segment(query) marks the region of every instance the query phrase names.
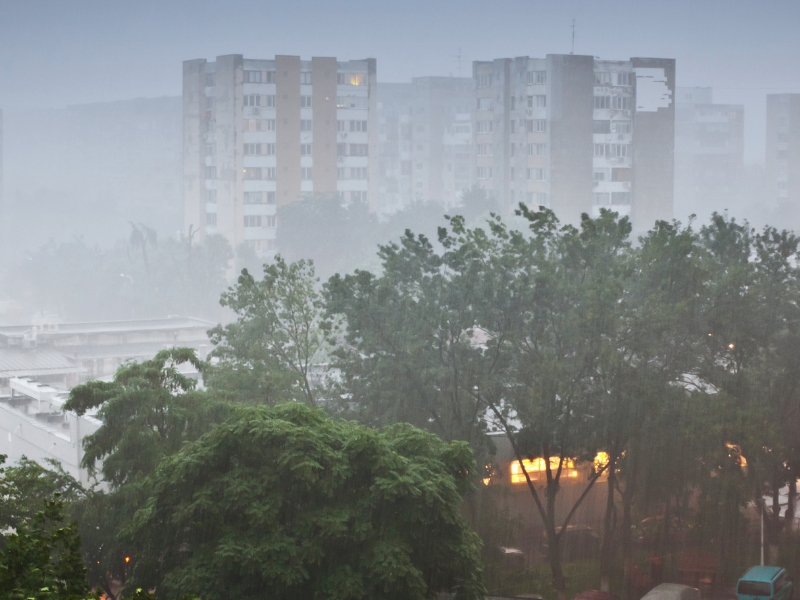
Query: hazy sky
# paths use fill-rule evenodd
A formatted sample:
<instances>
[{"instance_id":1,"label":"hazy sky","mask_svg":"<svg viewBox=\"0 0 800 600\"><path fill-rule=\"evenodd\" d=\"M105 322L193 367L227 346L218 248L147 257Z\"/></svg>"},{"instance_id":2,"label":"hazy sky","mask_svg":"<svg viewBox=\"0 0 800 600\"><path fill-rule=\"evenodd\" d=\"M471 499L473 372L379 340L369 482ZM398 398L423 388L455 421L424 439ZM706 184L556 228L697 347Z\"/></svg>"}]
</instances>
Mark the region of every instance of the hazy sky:
<instances>
[{"instance_id":1,"label":"hazy sky","mask_svg":"<svg viewBox=\"0 0 800 600\"><path fill-rule=\"evenodd\" d=\"M570 52L572 20L576 16L575 53L615 59L639 56L676 57L678 84L714 86L716 101L746 104L746 161L763 161L765 94L781 92L800 92L800 0L487 0L479 1L411 0L392 2L377 0L310 0L287 2L239 0L0 0L0 107L15 110L131 98L181 94L181 60L235 53L260 59L280 54L338 57L342 59L377 58L379 81L405 81L421 75L459 75L457 54L462 50L461 75L470 75L471 60Z\"/></svg>"}]
</instances>

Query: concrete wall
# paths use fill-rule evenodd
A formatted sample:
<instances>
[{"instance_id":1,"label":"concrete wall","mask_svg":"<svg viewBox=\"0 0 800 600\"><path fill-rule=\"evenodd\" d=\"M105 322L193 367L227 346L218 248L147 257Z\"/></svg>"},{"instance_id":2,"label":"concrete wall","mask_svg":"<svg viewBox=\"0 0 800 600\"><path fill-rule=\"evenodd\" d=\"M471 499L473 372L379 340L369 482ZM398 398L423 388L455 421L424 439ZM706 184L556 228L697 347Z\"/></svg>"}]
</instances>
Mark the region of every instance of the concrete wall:
<instances>
[{"instance_id":1,"label":"concrete wall","mask_svg":"<svg viewBox=\"0 0 800 600\"><path fill-rule=\"evenodd\" d=\"M300 199L301 177L300 150L301 137L300 126L300 110L301 104L300 95L300 72L301 62L299 56L275 56L276 108L278 119L276 132L277 146L276 154L277 176L277 206L282 206Z\"/></svg>"},{"instance_id":2,"label":"concrete wall","mask_svg":"<svg viewBox=\"0 0 800 600\"><path fill-rule=\"evenodd\" d=\"M315 194L334 195L337 190L337 165L336 144L337 122L336 94L337 82L337 58L312 57L312 76L313 144L312 148L313 164L313 186Z\"/></svg>"},{"instance_id":3,"label":"concrete wall","mask_svg":"<svg viewBox=\"0 0 800 600\"><path fill-rule=\"evenodd\" d=\"M183 126L182 137L183 161L184 235L193 235L195 239L201 239L205 236L206 224L205 204L206 200L206 189L204 181L204 126L211 116L211 112L205 110L205 59L183 61Z\"/></svg>"},{"instance_id":4,"label":"concrete wall","mask_svg":"<svg viewBox=\"0 0 800 600\"><path fill-rule=\"evenodd\" d=\"M675 59L631 58L631 64L636 75L635 98L635 108L633 118L633 192L634 198L632 212L633 236L651 229L656 220L669 220L673 218L674 204L675 76Z\"/></svg>"},{"instance_id":5,"label":"concrete wall","mask_svg":"<svg viewBox=\"0 0 800 600\"><path fill-rule=\"evenodd\" d=\"M578 225L582 214L588 212L591 205L593 153L592 137L594 82L594 60L592 56L565 55L547 55L549 115L550 193L551 207L562 222Z\"/></svg>"},{"instance_id":6,"label":"concrete wall","mask_svg":"<svg viewBox=\"0 0 800 600\"><path fill-rule=\"evenodd\" d=\"M214 143L216 148L215 163L216 168L217 216L216 232L225 236L234 248L244 240L242 193L242 147L241 132L243 120L243 60L242 55L217 56L215 70L215 79L214 112L216 120Z\"/></svg>"},{"instance_id":7,"label":"concrete wall","mask_svg":"<svg viewBox=\"0 0 800 600\"><path fill-rule=\"evenodd\" d=\"M782 204L797 207L800 203L800 94L775 94L767 96L766 170L767 198L773 208Z\"/></svg>"}]
</instances>

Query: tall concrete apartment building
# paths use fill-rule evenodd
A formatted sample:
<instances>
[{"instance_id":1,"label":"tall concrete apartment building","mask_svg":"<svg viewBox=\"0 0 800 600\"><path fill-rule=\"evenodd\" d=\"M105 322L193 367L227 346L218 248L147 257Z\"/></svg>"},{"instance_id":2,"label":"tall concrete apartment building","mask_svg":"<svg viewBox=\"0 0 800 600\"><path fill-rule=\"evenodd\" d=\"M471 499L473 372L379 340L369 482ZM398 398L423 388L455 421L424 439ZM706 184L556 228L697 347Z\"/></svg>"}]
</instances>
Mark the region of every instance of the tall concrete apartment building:
<instances>
[{"instance_id":1,"label":"tall concrete apartment building","mask_svg":"<svg viewBox=\"0 0 800 600\"><path fill-rule=\"evenodd\" d=\"M378 88L379 150L379 192L381 212L390 214L418 201L436 201L447 207L458 205L462 191L472 183L472 108L474 101L474 84L472 78L444 77L420 77L412 79L411 83L381 83Z\"/></svg>"},{"instance_id":2,"label":"tall concrete apartment building","mask_svg":"<svg viewBox=\"0 0 800 600\"><path fill-rule=\"evenodd\" d=\"M599 60L591 56L567 55L548 55L544 58L522 57L473 62L476 102L473 124L476 178L508 212L520 202L552 208L563 222L577 224L582 213L597 214L603 207L631 216L636 233L649 229L656 219L672 219L673 208L675 60L639 57L624 61Z\"/></svg>"},{"instance_id":3,"label":"tall concrete apartment building","mask_svg":"<svg viewBox=\"0 0 800 600\"><path fill-rule=\"evenodd\" d=\"M743 152L744 146L744 105L713 104L713 90L709 87L679 87L676 92L675 175L675 215L682 218L694 213L704 219L714 211L722 211L731 207L739 198L744 168Z\"/></svg>"},{"instance_id":4,"label":"tall concrete apartment building","mask_svg":"<svg viewBox=\"0 0 800 600\"><path fill-rule=\"evenodd\" d=\"M773 206L786 205L800 206L800 94L769 94L767 99L766 154L766 183L768 200Z\"/></svg>"},{"instance_id":5,"label":"tall concrete apartment building","mask_svg":"<svg viewBox=\"0 0 800 600\"><path fill-rule=\"evenodd\" d=\"M366 201L375 211L376 69L375 59L341 62L334 58L315 57L306 62L295 56L277 56L271 60L247 59L240 55L224 55L211 62L201 59L183 62L184 233L188 234L220 233L235 247L245 242L259 254L276 251L277 207L299 200L307 194L330 197L332 201Z\"/></svg>"}]
</instances>

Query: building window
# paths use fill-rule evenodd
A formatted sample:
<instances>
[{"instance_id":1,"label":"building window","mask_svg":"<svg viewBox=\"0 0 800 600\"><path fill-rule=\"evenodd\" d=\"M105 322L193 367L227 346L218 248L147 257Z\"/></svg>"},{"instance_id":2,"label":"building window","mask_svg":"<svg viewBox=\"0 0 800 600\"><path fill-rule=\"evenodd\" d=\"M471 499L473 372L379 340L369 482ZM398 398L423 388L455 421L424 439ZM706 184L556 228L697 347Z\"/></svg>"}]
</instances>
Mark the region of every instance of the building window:
<instances>
[{"instance_id":1,"label":"building window","mask_svg":"<svg viewBox=\"0 0 800 600\"><path fill-rule=\"evenodd\" d=\"M613 73L607 72L595 72L595 85L611 85L612 83L611 78Z\"/></svg>"},{"instance_id":2,"label":"building window","mask_svg":"<svg viewBox=\"0 0 800 600\"><path fill-rule=\"evenodd\" d=\"M301 108L311 108L312 106L312 96L305 96L305 95L300 97L301 103Z\"/></svg>"},{"instance_id":3,"label":"building window","mask_svg":"<svg viewBox=\"0 0 800 600\"><path fill-rule=\"evenodd\" d=\"M208 110L212 110L214 105L214 98L209 96L205 97L205 109Z\"/></svg>"},{"instance_id":4,"label":"building window","mask_svg":"<svg viewBox=\"0 0 800 600\"><path fill-rule=\"evenodd\" d=\"M530 85L546 84L546 71L540 70L538 71L529 71L527 74L527 84Z\"/></svg>"},{"instance_id":5,"label":"building window","mask_svg":"<svg viewBox=\"0 0 800 600\"><path fill-rule=\"evenodd\" d=\"M265 192L244 192L243 200L244 204L265 204Z\"/></svg>"},{"instance_id":6,"label":"building window","mask_svg":"<svg viewBox=\"0 0 800 600\"><path fill-rule=\"evenodd\" d=\"M527 171L527 179L530 180L541 181L545 181L545 168L528 168Z\"/></svg>"},{"instance_id":7,"label":"building window","mask_svg":"<svg viewBox=\"0 0 800 600\"><path fill-rule=\"evenodd\" d=\"M206 74L205 77L205 86L208 87L214 87L215 85L215 78L214 74Z\"/></svg>"},{"instance_id":8,"label":"building window","mask_svg":"<svg viewBox=\"0 0 800 600\"><path fill-rule=\"evenodd\" d=\"M535 121L533 120L526 120L526 132L531 134L534 130L534 125Z\"/></svg>"},{"instance_id":9,"label":"building window","mask_svg":"<svg viewBox=\"0 0 800 600\"><path fill-rule=\"evenodd\" d=\"M537 143L535 149L535 155L539 157L547 156L546 155L546 151L547 147L546 144L542 143Z\"/></svg>"},{"instance_id":10,"label":"building window","mask_svg":"<svg viewBox=\"0 0 800 600\"><path fill-rule=\"evenodd\" d=\"M312 132L312 120L308 119L301 119L300 124L300 131L303 132Z\"/></svg>"},{"instance_id":11,"label":"building window","mask_svg":"<svg viewBox=\"0 0 800 600\"><path fill-rule=\"evenodd\" d=\"M631 181L631 169L627 168L613 168L611 173L612 177L611 176L612 181L617 182L627 182Z\"/></svg>"},{"instance_id":12,"label":"building window","mask_svg":"<svg viewBox=\"0 0 800 600\"><path fill-rule=\"evenodd\" d=\"M337 179L340 180L344 180L345 178L345 168L340 166L337 170Z\"/></svg>"},{"instance_id":13,"label":"building window","mask_svg":"<svg viewBox=\"0 0 800 600\"><path fill-rule=\"evenodd\" d=\"M610 194L606 192L597 192L593 194L593 205L602 207L610 205Z\"/></svg>"},{"instance_id":14,"label":"building window","mask_svg":"<svg viewBox=\"0 0 800 600\"><path fill-rule=\"evenodd\" d=\"M492 167L477 167L477 179L492 179Z\"/></svg>"},{"instance_id":15,"label":"building window","mask_svg":"<svg viewBox=\"0 0 800 600\"><path fill-rule=\"evenodd\" d=\"M634 75L633 73L617 73L617 86L633 86Z\"/></svg>"},{"instance_id":16,"label":"building window","mask_svg":"<svg viewBox=\"0 0 800 600\"><path fill-rule=\"evenodd\" d=\"M598 157L617 158L631 157L630 144L594 144L594 156Z\"/></svg>"},{"instance_id":17,"label":"building window","mask_svg":"<svg viewBox=\"0 0 800 600\"><path fill-rule=\"evenodd\" d=\"M533 156L534 154L534 144L529 143L528 145L527 143L527 155L529 156Z\"/></svg>"},{"instance_id":18,"label":"building window","mask_svg":"<svg viewBox=\"0 0 800 600\"><path fill-rule=\"evenodd\" d=\"M337 108L364 109L368 109L368 98L365 96L341 96L337 98Z\"/></svg>"},{"instance_id":19,"label":"building window","mask_svg":"<svg viewBox=\"0 0 800 600\"><path fill-rule=\"evenodd\" d=\"M626 206L631 204L631 192L611 192L611 205Z\"/></svg>"},{"instance_id":20,"label":"building window","mask_svg":"<svg viewBox=\"0 0 800 600\"><path fill-rule=\"evenodd\" d=\"M492 110L493 103L491 98L479 98L477 101L477 110Z\"/></svg>"},{"instance_id":21,"label":"building window","mask_svg":"<svg viewBox=\"0 0 800 600\"><path fill-rule=\"evenodd\" d=\"M607 109L611 108L611 96L594 96L594 109Z\"/></svg>"},{"instance_id":22,"label":"building window","mask_svg":"<svg viewBox=\"0 0 800 600\"><path fill-rule=\"evenodd\" d=\"M537 107L538 108L546 107L546 95L535 95L531 96L528 96L528 107L531 108Z\"/></svg>"},{"instance_id":23,"label":"building window","mask_svg":"<svg viewBox=\"0 0 800 600\"><path fill-rule=\"evenodd\" d=\"M490 74L483 75L477 75L477 87L481 88L492 87L493 76Z\"/></svg>"},{"instance_id":24,"label":"building window","mask_svg":"<svg viewBox=\"0 0 800 600\"><path fill-rule=\"evenodd\" d=\"M244 70L244 83L262 83L262 71L252 70Z\"/></svg>"},{"instance_id":25,"label":"building window","mask_svg":"<svg viewBox=\"0 0 800 600\"><path fill-rule=\"evenodd\" d=\"M604 169L596 169L593 173L593 181L597 182L601 182L606 180L606 170Z\"/></svg>"},{"instance_id":26,"label":"building window","mask_svg":"<svg viewBox=\"0 0 800 600\"><path fill-rule=\"evenodd\" d=\"M535 121L535 131L538 132L546 132L547 130L547 121L542 119Z\"/></svg>"},{"instance_id":27,"label":"building window","mask_svg":"<svg viewBox=\"0 0 800 600\"><path fill-rule=\"evenodd\" d=\"M347 121L342 120L338 120L337 123L337 132L346 132L347 130Z\"/></svg>"},{"instance_id":28,"label":"building window","mask_svg":"<svg viewBox=\"0 0 800 600\"><path fill-rule=\"evenodd\" d=\"M261 106L262 96L255 94L243 95L243 107L257 107Z\"/></svg>"},{"instance_id":29,"label":"building window","mask_svg":"<svg viewBox=\"0 0 800 600\"><path fill-rule=\"evenodd\" d=\"M512 119L511 121L510 119L510 133L513 134L515 133L515 128L516 130L515 123L516 125L516 120Z\"/></svg>"},{"instance_id":30,"label":"building window","mask_svg":"<svg viewBox=\"0 0 800 600\"><path fill-rule=\"evenodd\" d=\"M612 108L616 110L627 110L631 108L631 104L632 98L625 96L614 96L612 100Z\"/></svg>"},{"instance_id":31,"label":"building window","mask_svg":"<svg viewBox=\"0 0 800 600\"><path fill-rule=\"evenodd\" d=\"M243 179L248 180L260 180L264 178L262 173L263 169L260 167L247 167L243 169Z\"/></svg>"},{"instance_id":32,"label":"building window","mask_svg":"<svg viewBox=\"0 0 800 600\"><path fill-rule=\"evenodd\" d=\"M243 219L244 221L244 227L249 228L262 227L262 215L244 215Z\"/></svg>"},{"instance_id":33,"label":"building window","mask_svg":"<svg viewBox=\"0 0 800 600\"><path fill-rule=\"evenodd\" d=\"M312 167L301 167L301 180L311 180L313 179L312 172Z\"/></svg>"},{"instance_id":34,"label":"building window","mask_svg":"<svg viewBox=\"0 0 800 600\"><path fill-rule=\"evenodd\" d=\"M510 175L509 177L512 182L515 178L515 167L511 166L513 167L510 167Z\"/></svg>"},{"instance_id":35,"label":"building window","mask_svg":"<svg viewBox=\"0 0 800 600\"><path fill-rule=\"evenodd\" d=\"M511 110L515 110L515 104L516 98L515 96L511 96L510 101L510 108Z\"/></svg>"},{"instance_id":36,"label":"building window","mask_svg":"<svg viewBox=\"0 0 800 600\"><path fill-rule=\"evenodd\" d=\"M477 122L477 133L491 133L493 130L493 120L482 120Z\"/></svg>"},{"instance_id":37,"label":"building window","mask_svg":"<svg viewBox=\"0 0 800 600\"><path fill-rule=\"evenodd\" d=\"M263 106L268 107L274 107L276 106L275 97L274 95L265 95L264 98Z\"/></svg>"},{"instance_id":38,"label":"building window","mask_svg":"<svg viewBox=\"0 0 800 600\"><path fill-rule=\"evenodd\" d=\"M368 156L369 152L368 144L349 144L350 156Z\"/></svg>"},{"instance_id":39,"label":"building window","mask_svg":"<svg viewBox=\"0 0 800 600\"><path fill-rule=\"evenodd\" d=\"M206 215L206 225L210 227L216 227L217 223L217 214L215 213L207 212Z\"/></svg>"},{"instance_id":40,"label":"building window","mask_svg":"<svg viewBox=\"0 0 800 600\"><path fill-rule=\"evenodd\" d=\"M244 143L244 155L248 156L257 155L261 155L265 154L265 148L266 144L248 143Z\"/></svg>"},{"instance_id":41,"label":"building window","mask_svg":"<svg viewBox=\"0 0 800 600\"><path fill-rule=\"evenodd\" d=\"M210 190L206 190L206 203L209 204L216 204L217 200L217 195L216 190L212 189L208 189Z\"/></svg>"},{"instance_id":42,"label":"building window","mask_svg":"<svg viewBox=\"0 0 800 600\"><path fill-rule=\"evenodd\" d=\"M205 156L215 156L216 153L215 148L215 144L206 144L205 147Z\"/></svg>"},{"instance_id":43,"label":"building window","mask_svg":"<svg viewBox=\"0 0 800 600\"><path fill-rule=\"evenodd\" d=\"M350 132L367 132L367 121L350 121Z\"/></svg>"},{"instance_id":44,"label":"building window","mask_svg":"<svg viewBox=\"0 0 800 600\"><path fill-rule=\"evenodd\" d=\"M212 121L207 121L205 124L205 132L208 133L214 133L215 127L215 121L211 120Z\"/></svg>"},{"instance_id":45,"label":"building window","mask_svg":"<svg viewBox=\"0 0 800 600\"><path fill-rule=\"evenodd\" d=\"M273 251L276 249L275 240L271 239L266 240L263 239L259 240L247 240L247 244L257 253L262 253L268 251Z\"/></svg>"},{"instance_id":46,"label":"building window","mask_svg":"<svg viewBox=\"0 0 800 600\"><path fill-rule=\"evenodd\" d=\"M338 143L337 146L337 156L346 156L347 154L347 144L342 143Z\"/></svg>"},{"instance_id":47,"label":"building window","mask_svg":"<svg viewBox=\"0 0 800 600\"><path fill-rule=\"evenodd\" d=\"M337 85L350 85L357 86L366 85L367 80L366 78L366 74L360 73L337 73Z\"/></svg>"},{"instance_id":48,"label":"building window","mask_svg":"<svg viewBox=\"0 0 800 600\"><path fill-rule=\"evenodd\" d=\"M630 134L632 131L632 125L631 121L616 121L612 123L613 129L616 133L626 134Z\"/></svg>"},{"instance_id":49,"label":"building window","mask_svg":"<svg viewBox=\"0 0 800 600\"><path fill-rule=\"evenodd\" d=\"M364 180L368 179L368 167L355 167L350 169L351 179Z\"/></svg>"},{"instance_id":50,"label":"building window","mask_svg":"<svg viewBox=\"0 0 800 600\"><path fill-rule=\"evenodd\" d=\"M492 144L477 144L477 156L493 156L492 149Z\"/></svg>"},{"instance_id":51,"label":"building window","mask_svg":"<svg viewBox=\"0 0 800 600\"><path fill-rule=\"evenodd\" d=\"M243 131L275 131L276 123L276 119L244 119Z\"/></svg>"},{"instance_id":52,"label":"building window","mask_svg":"<svg viewBox=\"0 0 800 600\"><path fill-rule=\"evenodd\" d=\"M611 121L607 120L593 120L593 134L607 134L611 133Z\"/></svg>"},{"instance_id":53,"label":"building window","mask_svg":"<svg viewBox=\"0 0 800 600\"><path fill-rule=\"evenodd\" d=\"M301 85L311 85L312 81L312 73L309 71L301 71L300 76L300 81Z\"/></svg>"},{"instance_id":54,"label":"building window","mask_svg":"<svg viewBox=\"0 0 800 600\"><path fill-rule=\"evenodd\" d=\"M301 144L300 147L300 152L301 156L311 156L312 154L312 145L310 144Z\"/></svg>"},{"instance_id":55,"label":"building window","mask_svg":"<svg viewBox=\"0 0 800 600\"><path fill-rule=\"evenodd\" d=\"M510 157L515 157L516 144L512 143L510 145L509 151L510 149Z\"/></svg>"},{"instance_id":56,"label":"building window","mask_svg":"<svg viewBox=\"0 0 800 600\"><path fill-rule=\"evenodd\" d=\"M205 169L205 179L209 179L212 180L216 179L216 166L206 166Z\"/></svg>"},{"instance_id":57,"label":"building window","mask_svg":"<svg viewBox=\"0 0 800 600\"><path fill-rule=\"evenodd\" d=\"M352 191L350 195L351 202L367 203L367 191Z\"/></svg>"},{"instance_id":58,"label":"building window","mask_svg":"<svg viewBox=\"0 0 800 600\"><path fill-rule=\"evenodd\" d=\"M537 192L536 195L536 200L538 205L541 206L545 207L549 206L548 196L547 193L543 192Z\"/></svg>"}]
</instances>

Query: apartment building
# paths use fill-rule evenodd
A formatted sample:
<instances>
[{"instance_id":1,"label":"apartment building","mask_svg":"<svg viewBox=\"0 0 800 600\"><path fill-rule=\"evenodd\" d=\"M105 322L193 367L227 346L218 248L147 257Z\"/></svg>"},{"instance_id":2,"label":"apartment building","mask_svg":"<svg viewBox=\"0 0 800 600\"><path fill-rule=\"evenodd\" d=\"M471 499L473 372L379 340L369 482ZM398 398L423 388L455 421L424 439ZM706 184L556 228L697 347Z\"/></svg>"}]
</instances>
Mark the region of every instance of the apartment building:
<instances>
[{"instance_id":1,"label":"apartment building","mask_svg":"<svg viewBox=\"0 0 800 600\"><path fill-rule=\"evenodd\" d=\"M705 218L712 212L729 208L739 198L744 168L743 154L744 142L744 105L717 104L713 103L713 90L709 87L680 87L676 89L675 148L675 212L681 219L693 213Z\"/></svg>"},{"instance_id":2,"label":"apartment building","mask_svg":"<svg viewBox=\"0 0 800 600\"><path fill-rule=\"evenodd\" d=\"M767 197L773 208L784 206L800 207L800 94L769 94L767 98L766 149L766 179Z\"/></svg>"},{"instance_id":3,"label":"apartment building","mask_svg":"<svg viewBox=\"0 0 800 600\"><path fill-rule=\"evenodd\" d=\"M675 60L639 57L624 61L599 60L591 56L567 55L548 55L544 58L523 57L474 62L473 71L476 86L474 122L475 178L508 212L519 203L552 208L563 222L578 224L582 212L597 215L602 207L630 216L636 232L647 230L656 219L672 219L673 210L674 122Z\"/></svg>"},{"instance_id":4,"label":"apartment building","mask_svg":"<svg viewBox=\"0 0 800 600\"><path fill-rule=\"evenodd\" d=\"M375 59L341 62L335 58L315 57L307 62L296 56L277 56L270 60L248 59L240 55L224 55L211 62L201 59L183 62L184 229L186 235L220 233L235 247L246 242L259 256L276 251L277 208L310 195L330 197L332 201L365 201L375 211L376 83L376 63Z\"/></svg>"},{"instance_id":5,"label":"apartment building","mask_svg":"<svg viewBox=\"0 0 800 600\"><path fill-rule=\"evenodd\" d=\"M378 88L379 150L379 191L381 212L390 214L418 201L436 201L447 207L457 205L462 191L472 184L472 112L474 85L471 78L446 77L421 77L412 79L411 83L381 83Z\"/></svg>"}]
</instances>

